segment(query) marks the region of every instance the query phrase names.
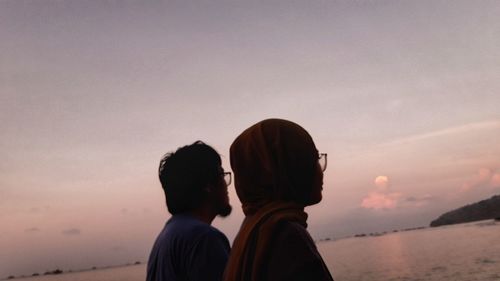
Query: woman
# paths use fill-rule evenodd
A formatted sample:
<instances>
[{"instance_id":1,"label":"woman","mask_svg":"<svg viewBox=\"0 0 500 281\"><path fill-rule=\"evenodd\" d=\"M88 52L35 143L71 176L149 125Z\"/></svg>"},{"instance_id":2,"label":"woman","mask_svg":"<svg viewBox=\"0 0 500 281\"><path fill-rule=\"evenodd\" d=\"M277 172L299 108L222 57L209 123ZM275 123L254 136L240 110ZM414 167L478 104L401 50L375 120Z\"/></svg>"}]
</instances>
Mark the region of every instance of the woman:
<instances>
[{"instance_id":1,"label":"woman","mask_svg":"<svg viewBox=\"0 0 500 281\"><path fill-rule=\"evenodd\" d=\"M292 122L279 119L268 119L255 124L238 136L231 146L230 151L231 166L235 176L235 187L242 206L245 218L234 242L224 276L224 281L307 280L333 280L313 241L306 229L307 216L303 207L319 203L322 198L323 170L318 160L319 154L310 135L300 126Z\"/></svg>"}]
</instances>

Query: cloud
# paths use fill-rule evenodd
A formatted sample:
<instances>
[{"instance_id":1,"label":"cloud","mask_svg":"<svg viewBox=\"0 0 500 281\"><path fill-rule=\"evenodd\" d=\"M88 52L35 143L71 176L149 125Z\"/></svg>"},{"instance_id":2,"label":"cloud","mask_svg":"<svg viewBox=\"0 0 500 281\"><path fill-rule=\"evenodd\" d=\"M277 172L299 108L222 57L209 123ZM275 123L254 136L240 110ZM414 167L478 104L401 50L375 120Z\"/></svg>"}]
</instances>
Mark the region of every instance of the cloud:
<instances>
[{"instance_id":1,"label":"cloud","mask_svg":"<svg viewBox=\"0 0 500 281\"><path fill-rule=\"evenodd\" d=\"M430 202L435 200L437 198L428 194L420 197L413 196L410 196L404 199L403 203L419 207L427 204Z\"/></svg>"},{"instance_id":2,"label":"cloud","mask_svg":"<svg viewBox=\"0 0 500 281\"><path fill-rule=\"evenodd\" d=\"M482 188L488 188L492 189L500 187L500 172L495 170L491 168L485 168L483 167L478 170L470 179L464 182L460 190L462 192L466 192L477 189Z\"/></svg>"},{"instance_id":3,"label":"cloud","mask_svg":"<svg viewBox=\"0 0 500 281\"><path fill-rule=\"evenodd\" d=\"M491 177L490 182L491 186L493 187L500 188L500 173L496 173Z\"/></svg>"},{"instance_id":4,"label":"cloud","mask_svg":"<svg viewBox=\"0 0 500 281\"><path fill-rule=\"evenodd\" d=\"M486 121L466 124L461 126L457 126L443 129L425 133L406 137L395 140L385 144L388 146L406 144L428 139L444 136L457 134L464 133L470 133L476 130L493 130L500 129L500 120L492 120L490 121Z\"/></svg>"},{"instance_id":5,"label":"cloud","mask_svg":"<svg viewBox=\"0 0 500 281\"><path fill-rule=\"evenodd\" d=\"M33 233L40 232L40 229L37 227L33 227L31 228L25 229L25 232L28 233Z\"/></svg>"},{"instance_id":6,"label":"cloud","mask_svg":"<svg viewBox=\"0 0 500 281\"><path fill-rule=\"evenodd\" d=\"M80 235L81 234L81 230L76 228L70 228L72 229L68 229L64 230L61 232L63 235L70 236Z\"/></svg>"},{"instance_id":7,"label":"cloud","mask_svg":"<svg viewBox=\"0 0 500 281\"><path fill-rule=\"evenodd\" d=\"M376 186L381 190L386 191L389 189L389 181L387 176L377 176L374 181Z\"/></svg>"},{"instance_id":8,"label":"cloud","mask_svg":"<svg viewBox=\"0 0 500 281\"><path fill-rule=\"evenodd\" d=\"M403 196L399 193L391 193L385 194L381 192L376 191L371 193L366 197L362 201L361 205L363 208L370 209L380 210L381 209L392 209L396 208L398 204L398 200Z\"/></svg>"},{"instance_id":9,"label":"cloud","mask_svg":"<svg viewBox=\"0 0 500 281\"><path fill-rule=\"evenodd\" d=\"M393 191L391 189L391 183L388 176L380 175L382 176L377 176L374 180L375 190L371 191L368 195L363 198L361 202L361 207L366 209L381 210L385 210L394 209L400 206L409 207L419 207L427 204L436 198L430 195L418 196L407 196L405 197L402 193Z\"/></svg>"},{"instance_id":10,"label":"cloud","mask_svg":"<svg viewBox=\"0 0 500 281\"><path fill-rule=\"evenodd\" d=\"M397 207L399 199L402 197L402 194L397 192L391 192L389 178L386 176L377 176L374 181L376 187L375 191L371 192L363 199L361 203L361 207L368 209L373 209L377 210L386 209L392 209Z\"/></svg>"}]
</instances>

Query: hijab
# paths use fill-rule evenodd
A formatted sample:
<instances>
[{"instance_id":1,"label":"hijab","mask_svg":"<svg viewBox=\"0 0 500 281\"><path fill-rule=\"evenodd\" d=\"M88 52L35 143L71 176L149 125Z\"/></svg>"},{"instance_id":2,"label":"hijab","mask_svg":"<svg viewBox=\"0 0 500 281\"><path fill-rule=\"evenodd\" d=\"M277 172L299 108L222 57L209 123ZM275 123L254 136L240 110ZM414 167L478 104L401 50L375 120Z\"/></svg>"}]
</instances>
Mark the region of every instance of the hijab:
<instances>
[{"instance_id":1,"label":"hijab","mask_svg":"<svg viewBox=\"0 0 500 281\"><path fill-rule=\"evenodd\" d=\"M235 186L237 194L242 204L243 211L246 216L233 245L224 276L224 280L229 281L244 280L255 281L260 280L263 274L262 270L268 258L270 246L276 233L279 229L280 223L285 221L298 223L306 228L307 215L304 211L304 206L309 205L313 179L315 175L318 163L318 153L310 134L300 126L290 121L279 119L267 119L250 127L238 136L231 146L230 151L230 158L231 166L235 176Z\"/></svg>"},{"instance_id":2,"label":"hijab","mask_svg":"<svg viewBox=\"0 0 500 281\"><path fill-rule=\"evenodd\" d=\"M230 147L230 158L231 166L235 176L235 187L245 215L253 214L256 210L270 202L283 201L293 202L304 206L309 204L311 190L318 163L318 152L311 137L307 131L297 124L290 121L279 119L267 119L252 126L239 135Z\"/></svg>"}]
</instances>

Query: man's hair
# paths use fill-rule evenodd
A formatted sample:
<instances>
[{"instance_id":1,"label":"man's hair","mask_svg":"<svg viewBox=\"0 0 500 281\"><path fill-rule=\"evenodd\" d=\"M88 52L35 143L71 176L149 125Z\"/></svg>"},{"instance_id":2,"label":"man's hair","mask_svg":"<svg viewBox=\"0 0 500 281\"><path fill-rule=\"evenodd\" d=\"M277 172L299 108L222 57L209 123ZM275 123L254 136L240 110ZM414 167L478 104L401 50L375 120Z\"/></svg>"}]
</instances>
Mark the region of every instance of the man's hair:
<instances>
[{"instance_id":1,"label":"man's hair","mask_svg":"<svg viewBox=\"0 0 500 281\"><path fill-rule=\"evenodd\" d=\"M207 184L215 184L219 180L220 174L221 159L219 154L211 147L201 141L196 141L195 143L179 148L174 152L168 153L161 159L159 167L159 176L165 195L168 210L172 215L190 211L199 207L206 194L205 188Z\"/></svg>"}]
</instances>

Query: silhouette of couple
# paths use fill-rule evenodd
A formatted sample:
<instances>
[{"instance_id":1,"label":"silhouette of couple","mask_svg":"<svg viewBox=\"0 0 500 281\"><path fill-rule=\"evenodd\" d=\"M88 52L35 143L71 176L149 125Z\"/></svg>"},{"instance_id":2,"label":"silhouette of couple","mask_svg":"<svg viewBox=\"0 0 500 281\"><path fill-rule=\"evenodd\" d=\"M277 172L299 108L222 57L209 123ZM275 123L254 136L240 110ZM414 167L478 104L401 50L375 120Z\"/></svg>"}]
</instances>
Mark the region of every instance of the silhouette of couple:
<instances>
[{"instance_id":1,"label":"silhouette of couple","mask_svg":"<svg viewBox=\"0 0 500 281\"><path fill-rule=\"evenodd\" d=\"M172 216L158 236L150 255L147 270L147 281L202 280L247 281L284 280L333 280L327 268L307 230L307 216L303 207L319 203L322 198L323 172L326 167L326 154L319 154L311 137L305 129L290 121L278 119L267 119L251 126L240 134L230 147L230 163L234 174L235 186L245 217L231 249L229 242L225 235L210 224L216 216L228 216L231 212L228 194L228 186L231 182L231 174L223 170L220 156L214 149L200 141L168 154L160 161L159 176L165 194L167 207Z\"/></svg>"}]
</instances>

